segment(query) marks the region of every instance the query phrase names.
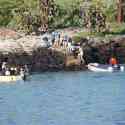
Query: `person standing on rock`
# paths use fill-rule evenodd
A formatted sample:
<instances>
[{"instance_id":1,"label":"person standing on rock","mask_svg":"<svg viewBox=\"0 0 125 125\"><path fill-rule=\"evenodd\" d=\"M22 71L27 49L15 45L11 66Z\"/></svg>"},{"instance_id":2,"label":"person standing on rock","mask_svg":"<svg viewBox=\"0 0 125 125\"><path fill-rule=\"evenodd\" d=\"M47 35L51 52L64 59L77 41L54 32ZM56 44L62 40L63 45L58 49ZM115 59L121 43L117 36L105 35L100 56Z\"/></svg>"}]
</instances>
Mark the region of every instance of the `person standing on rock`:
<instances>
[{"instance_id":1,"label":"person standing on rock","mask_svg":"<svg viewBox=\"0 0 125 125\"><path fill-rule=\"evenodd\" d=\"M7 63L5 62L3 62L2 65L1 69L2 67L2 73L5 74L7 67Z\"/></svg>"},{"instance_id":2,"label":"person standing on rock","mask_svg":"<svg viewBox=\"0 0 125 125\"><path fill-rule=\"evenodd\" d=\"M60 41L61 35L59 31L57 34L57 46L60 47Z\"/></svg>"},{"instance_id":3,"label":"person standing on rock","mask_svg":"<svg viewBox=\"0 0 125 125\"><path fill-rule=\"evenodd\" d=\"M68 35L64 35L63 41L63 45L65 49L66 48L68 44Z\"/></svg>"},{"instance_id":4,"label":"person standing on rock","mask_svg":"<svg viewBox=\"0 0 125 125\"><path fill-rule=\"evenodd\" d=\"M52 43L54 46L55 40L55 32L52 32L51 37L52 35Z\"/></svg>"},{"instance_id":5,"label":"person standing on rock","mask_svg":"<svg viewBox=\"0 0 125 125\"><path fill-rule=\"evenodd\" d=\"M60 33L58 32L54 32L53 34L55 42L54 43L54 47L59 47L60 37Z\"/></svg>"},{"instance_id":6,"label":"person standing on rock","mask_svg":"<svg viewBox=\"0 0 125 125\"><path fill-rule=\"evenodd\" d=\"M67 44L67 53L70 55L72 52L72 38L70 37Z\"/></svg>"},{"instance_id":7,"label":"person standing on rock","mask_svg":"<svg viewBox=\"0 0 125 125\"><path fill-rule=\"evenodd\" d=\"M79 49L79 53L78 56L80 60L81 64L83 64L84 63L83 54L84 56L83 49L80 45Z\"/></svg>"}]
</instances>

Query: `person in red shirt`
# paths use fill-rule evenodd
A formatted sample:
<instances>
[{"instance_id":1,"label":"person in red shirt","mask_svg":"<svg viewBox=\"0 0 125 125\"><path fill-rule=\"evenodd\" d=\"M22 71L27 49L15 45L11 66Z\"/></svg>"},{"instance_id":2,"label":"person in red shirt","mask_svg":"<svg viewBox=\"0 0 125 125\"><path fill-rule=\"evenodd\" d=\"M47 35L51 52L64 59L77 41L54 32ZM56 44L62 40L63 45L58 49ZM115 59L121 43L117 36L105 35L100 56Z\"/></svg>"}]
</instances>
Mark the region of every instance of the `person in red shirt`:
<instances>
[{"instance_id":1,"label":"person in red shirt","mask_svg":"<svg viewBox=\"0 0 125 125\"><path fill-rule=\"evenodd\" d=\"M112 57L111 59L110 57L109 64L113 66L118 64L117 59L114 57Z\"/></svg>"}]
</instances>

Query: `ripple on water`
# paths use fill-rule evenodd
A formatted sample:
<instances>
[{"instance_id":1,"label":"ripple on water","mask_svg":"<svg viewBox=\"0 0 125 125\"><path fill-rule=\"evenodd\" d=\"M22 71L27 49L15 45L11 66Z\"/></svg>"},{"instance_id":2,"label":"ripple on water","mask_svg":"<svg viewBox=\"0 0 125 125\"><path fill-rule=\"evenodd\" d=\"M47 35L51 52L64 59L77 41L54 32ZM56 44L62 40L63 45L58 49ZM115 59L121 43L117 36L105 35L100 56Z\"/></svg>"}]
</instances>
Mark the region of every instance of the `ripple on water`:
<instances>
[{"instance_id":1,"label":"ripple on water","mask_svg":"<svg viewBox=\"0 0 125 125\"><path fill-rule=\"evenodd\" d=\"M24 83L17 82L16 84L0 84L0 125L125 125L125 98L124 100L125 92L125 80L124 73L110 73L108 74L104 73L78 72L58 72L54 73L48 73L36 74L31 76L31 80Z\"/></svg>"}]
</instances>

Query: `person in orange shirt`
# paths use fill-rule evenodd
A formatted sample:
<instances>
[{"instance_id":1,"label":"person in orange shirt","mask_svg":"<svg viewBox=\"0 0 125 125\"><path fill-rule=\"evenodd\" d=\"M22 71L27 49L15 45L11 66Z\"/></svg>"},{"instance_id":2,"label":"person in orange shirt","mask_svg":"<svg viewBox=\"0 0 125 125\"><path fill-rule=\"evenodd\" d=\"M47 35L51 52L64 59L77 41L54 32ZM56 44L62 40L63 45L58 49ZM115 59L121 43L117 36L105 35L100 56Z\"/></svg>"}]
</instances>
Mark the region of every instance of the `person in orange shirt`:
<instances>
[{"instance_id":1,"label":"person in orange shirt","mask_svg":"<svg viewBox=\"0 0 125 125\"><path fill-rule=\"evenodd\" d=\"M110 57L109 64L113 66L118 64L117 59L114 57L112 57L111 59Z\"/></svg>"}]
</instances>

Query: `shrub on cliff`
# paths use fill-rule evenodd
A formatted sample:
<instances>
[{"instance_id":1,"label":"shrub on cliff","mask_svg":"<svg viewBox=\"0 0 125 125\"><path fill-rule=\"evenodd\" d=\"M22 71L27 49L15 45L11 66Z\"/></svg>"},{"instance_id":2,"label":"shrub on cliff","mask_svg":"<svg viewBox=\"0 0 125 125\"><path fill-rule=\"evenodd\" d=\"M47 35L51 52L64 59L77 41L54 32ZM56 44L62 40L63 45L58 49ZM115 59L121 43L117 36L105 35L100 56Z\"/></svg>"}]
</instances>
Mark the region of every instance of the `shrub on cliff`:
<instances>
[{"instance_id":1,"label":"shrub on cliff","mask_svg":"<svg viewBox=\"0 0 125 125\"><path fill-rule=\"evenodd\" d=\"M42 25L41 18L40 8L38 0L28 0L28 3L27 0L0 0L0 26L5 26L12 27L12 28L24 30L26 32L30 32L36 30L38 30L41 25ZM83 20L80 15L80 8L82 4L84 4L85 3L81 0L54 0L54 16L45 17L45 18L49 18L49 27L51 28L75 26L80 26L84 27L83 22ZM98 7L107 17L108 21L113 22L111 21L115 21L116 13L116 6L117 8L116 0L91 0L91 2L88 1L88 3L92 3L93 8L94 8ZM84 8L86 11L87 7L85 4L83 8ZM90 9L92 9L91 6ZM84 12L85 11L81 12L84 13ZM44 18L43 14L42 15Z\"/></svg>"}]
</instances>

